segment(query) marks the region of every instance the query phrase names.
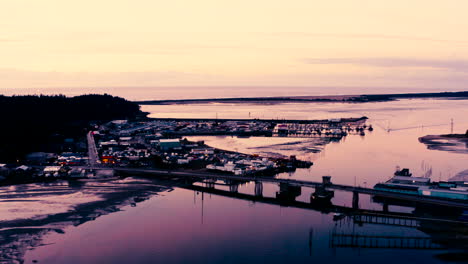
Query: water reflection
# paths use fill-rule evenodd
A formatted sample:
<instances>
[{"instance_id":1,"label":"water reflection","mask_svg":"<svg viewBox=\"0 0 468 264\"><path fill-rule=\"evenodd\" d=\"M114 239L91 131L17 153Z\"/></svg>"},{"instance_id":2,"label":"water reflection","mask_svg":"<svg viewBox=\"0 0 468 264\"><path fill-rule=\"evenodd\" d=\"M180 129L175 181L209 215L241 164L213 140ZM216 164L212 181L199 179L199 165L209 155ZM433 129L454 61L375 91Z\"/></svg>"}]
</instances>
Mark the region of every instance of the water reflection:
<instances>
[{"instance_id":1,"label":"water reflection","mask_svg":"<svg viewBox=\"0 0 468 264\"><path fill-rule=\"evenodd\" d=\"M254 262L260 258L269 263L283 263L289 259L295 262L316 261L326 261L340 263L346 259L371 264L377 255L390 253L381 250L392 249L393 254L398 253L402 259L422 250L428 254L418 253L418 257L426 262L437 260L436 255L451 258L466 250L468 234L467 225L460 220L460 211L441 210L439 215L433 215L434 210L420 205L395 203L377 200L380 205L378 209L340 205L340 192L333 199L326 201L300 199L305 195L310 197L310 192L297 193L290 189L291 196L278 195L282 190L276 186L276 193L269 192L272 186L263 186L263 193L255 190L255 186L240 185L232 189L229 184L205 185L201 184L189 185L184 182L164 181L152 181L142 185L137 184L126 194L117 195L115 200L95 204L87 209L53 216L46 221L37 220L26 222L20 222L8 229L2 229L2 241L0 245L5 259L20 259L26 254L25 262L30 263L34 260L45 263L152 263L156 260L168 263L180 263L189 261L193 263L218 263L226 255L232 260L227 263ZM131 207L155 194L166 190L175 190L146 200L141 206ZM82 239L89 239L89 245L81 243ZM401 206L411 209L402 213ZM351 254L348 249L359 250Z\"/></svg>"},{"instance_id":2,"label":"water reflection","mask_svg":"<svg viewBox=\"0 0 468 264\"><path fill-rule=\"evenodd\" d=\"M2 187L0 198L2 203L16 203L15 209L3 213L2 217L10 220L0 221L0 263L23 263L23 258L27 251L42 246L47 246L43 242L43 237L51 233L64 234L67 227L72 226L78 226L90 221L93 221L102 216L117 212L127 205L136 206L136 204L146 200L151 196L164 191L172 190L171 187L156 185L152 181L130 178L124 180L120 179L100 181L78 181L74 180L40 184L30 184ZM15 212L23 210L31 210L31 202L40 207L34 214L42 212L47 214L26 218L16 217ZM53 208L56 204L60 206L67 204L72 204L74 208L55 214ZM98 199L78 200L72 201L77 193L83 196L88 195ZM59 201L64 199L72 200L65 203ZM13 214L10 218L7 214Z\"/></svg>"},{"instance_id":3,"label":"water reflection","mask_svg":"<svg viewBox=\"0 0 468 264\"><path fill-rule=\"evenodd\" d=\"M282 117L292 119L319 119L366 116L370 118L366 123L374 126L374 131L362 137L351 135L338 142L315 142L309 139L287 138L265 138L255 137L251 138L211 137L189 137L193 140L204 140L206 144L223 149L252 153L268 154L268 152L286 155L295 155L299 158L315 162L310 170L299 170L292 174L284 174L279 177L307 180L317 180L324 175L332 175L336 182L351 185L371 185L388 180L397 165L410 168L416 176L420 176L425 174L428 167L432 167L432 181L449 180L459 172L467 169L466 160L466 153L435 151L427 148L425 144L419 142L419 138L428 135L446 134L451 132L451 119L454 119L453 133L465 133L468 126L468 109L464 100L403 100L389 102L356 104L337 103L333 104L282 104L270 106L245 104L227 108L226 105L187 105L173 110L158 106L151 110L157 111L158 116L174 117L188 115L201 115L222 111L226 117L240 118L244 111L258 112L266 118L274 118L274 112L281 112Z\"/></svg>"},{"instance_id":4,"label":"water reflection","mask_svg":"<svg viewBox=\"0 0 468 264\"><path fill-rule=\"evenodd\" d=\"M338 249L348 248L363 249L400 249L423 250L449 250L450 254L445 252L435 256L442 259L455 258L465 255L468 248L468 216L464 210L459 208L435 207L417 203L397 201L375 197L374 201L382 204L382 210L361 209L356 206L347 207L333 204L332 200L321 200L313 199L309 202L298 201L294 200L298 195L294 192L284 191L284 195L278 195L281 191L277 193L276 197L265 197L256 191L254 195L242 193L232 189L226 190L216 189L214 185L208 183L207 187L196 185L181 185L180 188L196 191L196 195L200 195L203 203L204 195L211 194L259 203L311 210L326 214L334 213L333 221L335 222L329 234L328 241L330 249L336 254ZM401 235L389 234L388 227L411 229L422 231L416 235L406 232ZM411 213L405 213L398 210L390 211L388 206L394 206L411 208ZM309 232L309 254L313 253L313 227ZM379 229L367 229L368 225L372 227L385 226L383 233L379 233ZM202 220L203 218L203 206L202 208Z\"/></svg>"}]
</instances>

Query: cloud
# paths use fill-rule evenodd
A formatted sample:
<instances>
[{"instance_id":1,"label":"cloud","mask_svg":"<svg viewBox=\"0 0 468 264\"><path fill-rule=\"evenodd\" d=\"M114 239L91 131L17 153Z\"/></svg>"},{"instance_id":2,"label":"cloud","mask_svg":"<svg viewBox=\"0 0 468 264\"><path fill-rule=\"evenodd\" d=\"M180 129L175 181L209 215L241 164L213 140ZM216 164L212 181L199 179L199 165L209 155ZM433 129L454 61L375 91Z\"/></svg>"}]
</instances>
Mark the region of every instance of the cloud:
<instances>
[{"instance_id":1,"label":"cloud","mask_svg":"<svg viewBox=\"0 0 468 264\"><path fill-rule=\"evenodd\" d=\"M0 38L0 42L16 42L19 40L4 38Z\"/></svg>"},{"instance_id":2,"label":"cloud","mask_svg":"<svg viewBox=\"0 0 468 264\"><path fill-rule=\"evenodd\" d=\"M403 68L390 68L384 71L378 71L372 74L351 72L331 73L319 73L312 69L307 72L272 74L227 75L217 73L205 74L193 72L175 71L108 72L70 72L48 71L34 71L0 68L0 94L6 95L28 93L64 93L72 95L103 91L112 91L113 87L124 87L129 91L136 87L200 86L244 86L248 87L259 86L278 86L291 87L296 86L319 87L339 87L350 86L374 88L379 87L411 87L423 90L435 88L466 90L468 82L468 73L457 71L414 71ZM136 98L143 95L136 93L131 98ZM320 59L321 64L331 62ZM163 91L169 93L170 89Z\"/></svg>"},{"instance_id":3,"label":"cloud","mask_svg":"<svg viewBox=\"0 0 468 264\"><path fill-rule=\"evenodd\" d=\"M350 34L334 34L318 33L296 32L281 32L277 33L273 33L272 35L283 36L287 35L288 36L316 37L337 38L360 39L382 39L387 40L391 39L398 40L420 41L429 42L446 43L463 44L468 45L468 41L456 40L441 39L421 36L394 35L380 34L368 34L364 33Z\"/></svg>"},{"instance_id":4,"label":"cloud","mask_svg":"<svg viewBox=\"0 0 468 264\"><path fill-rule=\"evenodd\" d=\"M428 68L444 69L449 70L464 72L468 72L468 60L460 59L430 59L408 58L376 57L378 58L310 58L304 59L304 62L310 64L348 64L368 66L375 67L405 67Z\"/></svg>"},{"instance_id":5,"label":"cloud","mask_svg":"<svg viewBox=\"0 0 468 264\"><path fill-rule=\"evenodd\" d=\"M198 82L204 79L214 78L215 76L187 72L169 71L151 71L129 72L69 72L47 71L34 71L4 68L0 68L0 95L3 89L13 88L48 87L78 87L115 86L152 86L179 81L188 83L193 82Z\"/></svg>"}]
</instances>

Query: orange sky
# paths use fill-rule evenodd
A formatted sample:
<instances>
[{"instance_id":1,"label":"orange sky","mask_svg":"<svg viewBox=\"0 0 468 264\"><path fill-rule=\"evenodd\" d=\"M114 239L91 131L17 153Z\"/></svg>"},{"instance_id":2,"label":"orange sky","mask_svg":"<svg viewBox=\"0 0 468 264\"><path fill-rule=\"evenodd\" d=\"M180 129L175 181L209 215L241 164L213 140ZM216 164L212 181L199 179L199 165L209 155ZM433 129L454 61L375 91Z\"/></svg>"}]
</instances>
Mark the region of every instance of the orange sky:
<instances>
[{"instance_id":1,"label":"orange sky","mask_svg":"<svg viewBox=\"0 0 468 264\"><path fill-rule=\"evenodd\" d=\"M83 0L79 1L59 0L0 0L0 88L45 87L148 86L187 85L241 85L364 86L463 87L468 81L468 15L468 1L464 0L392 0L332 0L326 1L304 0L279 1L272 0L238 1L208 0L189 1L127 0Z\"/></svg>"}]
</instances>

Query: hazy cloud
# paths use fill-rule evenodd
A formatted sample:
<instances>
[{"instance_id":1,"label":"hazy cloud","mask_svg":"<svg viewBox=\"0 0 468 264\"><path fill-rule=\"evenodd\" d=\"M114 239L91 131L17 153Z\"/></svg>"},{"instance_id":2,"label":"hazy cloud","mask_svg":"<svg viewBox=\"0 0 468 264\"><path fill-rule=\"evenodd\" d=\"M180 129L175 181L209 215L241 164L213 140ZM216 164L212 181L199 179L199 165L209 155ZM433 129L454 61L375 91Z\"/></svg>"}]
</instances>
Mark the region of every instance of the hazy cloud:
<instances>
[{"instance_id":1,"label":"hazy cloud","mask_svg":"<svg viewBox=\"0 0 468 264\"><path fill-rule=\"evenodd\" d=\"M400 58L382 57L380 58L308 58L303 61L309 64L349 64L369 66L376 67L415 67L434 68L451 70L458 71L468 71L468 60L458 59L429 59L407 58Z\"/></svg>"},{"instance_id":2,"label":"hazy cloud","mask_svg":"<svg viewBox=\"0 0 468 264\"><path fill-rule=\"evenodd\" d=\"M69 72L47 71L33 71L13 69L4 68L0 68L0 94L2 89L14 87L76 87L83 86L87 87L108 86L119 86L123 85L130 86L151 86L180 80L188 83L193 82L198 82L205 79L214 78L213 76L186 72L168 71L151 71L129 72Z\"/></svg>"},{"instance_id":3,"label":"hazy cloud","mask_svg":"<svg viewBox=\"0 0 468 264\"><path fill-rule=\"evenodd\" d=\"M0 38L0 42L16 42L19 40L4 38Z\"/></svg>"},{"instance_id":4,"label":"hazy cloud","mask_svg":"<svg viewBox=\"0 0 468 264\"><path fill-rule=\"evenodd\" d=\"M385 39L404 40L419 41L432 42L447 43L464 44L468 45L468 41L456 40L441 39L428 37L418 36L397 35L375 34L332 34L318 33L296 32L281 32L277 33L273 33L272 35L284 36L286 35L291 36L314 37L340 38L361 39Z\"/></svg>"},{"instance_id":5,"label":"hazy cloud","mask_svg":"<svg viewBox=\"0 0 468 264\"><path fill-rule=\"evenodd\" d=\"M131 45L110 45L98 45L94 47L79 47L71 48L65 47L61 50L56 51L56 53L69 53L74 54L79 53L96 54L100 55L107 54L139 54L162 55L182 55L189 54L195 51L202 50L229 49L239 49L243 47L238 46L206 45L192 44L182 45L168 45L164 46L148 45L137 45L139 44Z\"/></svg>"},{"instance_id":6,"label":"hazy cloud","mask_svg":"<svg viewBox=\"0 0 468 264\"><path fill-rule=\"evenodd\" d=\"M45 71L34 71L0 68L0 94L10 94L21 93L24 89L38 93L57 88L60 93L64 87L75 93L87 93L95 91L94 88L119 87L150 87L173 86L251 86L308 86L339 87L348 86L371 87L411 87L424 89L431 88L455 88L466 91L468 82L468 73L459 71L433 71L429 74L424 71L410 71L405 69L389 68L396 70L381 71L374 74L339 73L320 74L313 71L307 73L246 75L242 77L216 74L203 74L191 72L167 71L113 72L67 72ZM321 59L320 63L332 63L330 60ZM333 63L337 64L337 59L333 59Z\"/></svg>"}]
</instances>

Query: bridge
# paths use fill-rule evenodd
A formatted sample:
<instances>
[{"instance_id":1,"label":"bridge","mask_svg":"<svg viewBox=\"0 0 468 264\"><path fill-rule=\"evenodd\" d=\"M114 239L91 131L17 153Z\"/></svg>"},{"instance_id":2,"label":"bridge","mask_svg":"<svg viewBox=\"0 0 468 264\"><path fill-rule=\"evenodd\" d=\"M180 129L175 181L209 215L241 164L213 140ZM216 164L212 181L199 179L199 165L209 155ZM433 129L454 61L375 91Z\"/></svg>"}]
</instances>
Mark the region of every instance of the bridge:
<instances>
[{"instance_id":1,"label":"bridge","mask_svg":"<svg viewBox=\"0 0 468 264\"><path fill-rule=\"evenodd\" d=\"M255 188L256 196L262 196L262 183L271 183L280 185L280 194L285 194L289 195L293 192L300 193L302 187L314 188L319 195L329 195L333 196L333 190L352 192L353 196L352 204L354 209L359 208L359 194L363 194L390 199L441 206L446 206L456 208L468 209L468 202L466 201L431 197L399 193L354 186L335 184L331 182L329 177L324 176L322 182L285 179L281 179L270 177L244 176L213 174L203 172L181 171L176 171L157 169L146 169L118 167L106 167L99 164L99 159L94 137L91 130L87 135L89 158L89 166L83 168L90 170L113 169L116 173L135 175L135 174L156 177L182 178L189 182L194 182L202 180L210 181L212 185L218 180L223 180L231 183L230 190L237 193L238 183L249 182L253 181L256 185ZM361 121L367 119L365 117L356 119L343 119L340 121ZM322 120L316 120L314 122L324 121Z\"/></svg>"},{"instance_id":2,"label":"bridge","mask_svg":"<svg viewBox=\"0 0 468 264\"><path fill-rule=\"evenodd\" d=\"M156 169L122 168L117 167L113 169L118 173L134 175L141 175L155 177L161 177L183 179L190 182L203 181L214 182L217 180L223 180L229 182L233 185L245 182L255 182L257 195L261 195L262 183L269 183L278 184L281 188L286 189L289 187L295 187L300 193L300 188L305 187L317 189L335 190L353 192L353 208L359 208L359 194L363 194L382 197L386 198L441 206L445 206L457 208L468 209L468 202L457 200L446 199L391 192L362 187L337 184L325 181L319 182L299 180L284 179L269 177L246 176L228 175L212 174L208 173L185 171L176 171ZM236 191L234 187L232 191Z\"/></svg>"},{"instance_id":3,"label":"bridge","mask_svg":"<svg viewBox=\"0 0 468 264\"><path fill-rule=\"evenodd\" d=\"M352 219L354 224L361 225L365 224L401 226L418 229L427 224L441 227L441 230L461 230L465 230L468 225L468 222L459 220L455 217L451 219L444 217L423 215L425 216L420 216L414 213L396 212L390 212L384 208L383 210L361 209L331 204L331 200L327 203L311 201L310 203L306 202L284 199L281 197L266 197L236 192L233 192L231 188L224 190L214 188L212 181L205 182L205 186L195 185L185 183L183 179L175 182L176 187L203 193L216 195L258 203L276 205L284 207L296 208L312 210L326 214L333 212L340 213L345 217L335 219L336 223L334 228L329 237L329 247L334 248L390 248L432 250L439 249L445 249L454 239L450 236L441 238L438 234L434 235L431 230L423 231L428 236L399 236L384 234L374 234L370 235L366 234L337 232L338 222ZM456 239L457 243L461 245L466 245L466 238L461 237ZM312 231L309 231L309 247L311 247ZM166 183L174 185L174 181L168 179ZM230 186L230 184L215 184L218 185Z\"/></svg>"},{"instance_id":4,"label":"bridge","mask_svg":"<svg viewBox=\"0 0 468 264\"><path fill-rule=\"evenodd\" d=\"M358 209L350 207L337 205L332 203L316 202L307 203L307 202L284 199L281 197L266 197L242 193L202 186L179 183L174 186L185 189L237 199L253 202L295 208L312 210L327 214L332 212L337 213L341 213L351 217L356 224L379 224L394 225L410 227L418 227L420 222L424 221L429 222L438 222L448 224L457 224L468 225L467 222L444 218L430 217L425 217L417 216L411 213L382 211L367 209Z\"/></svg>"}]
</instances>

